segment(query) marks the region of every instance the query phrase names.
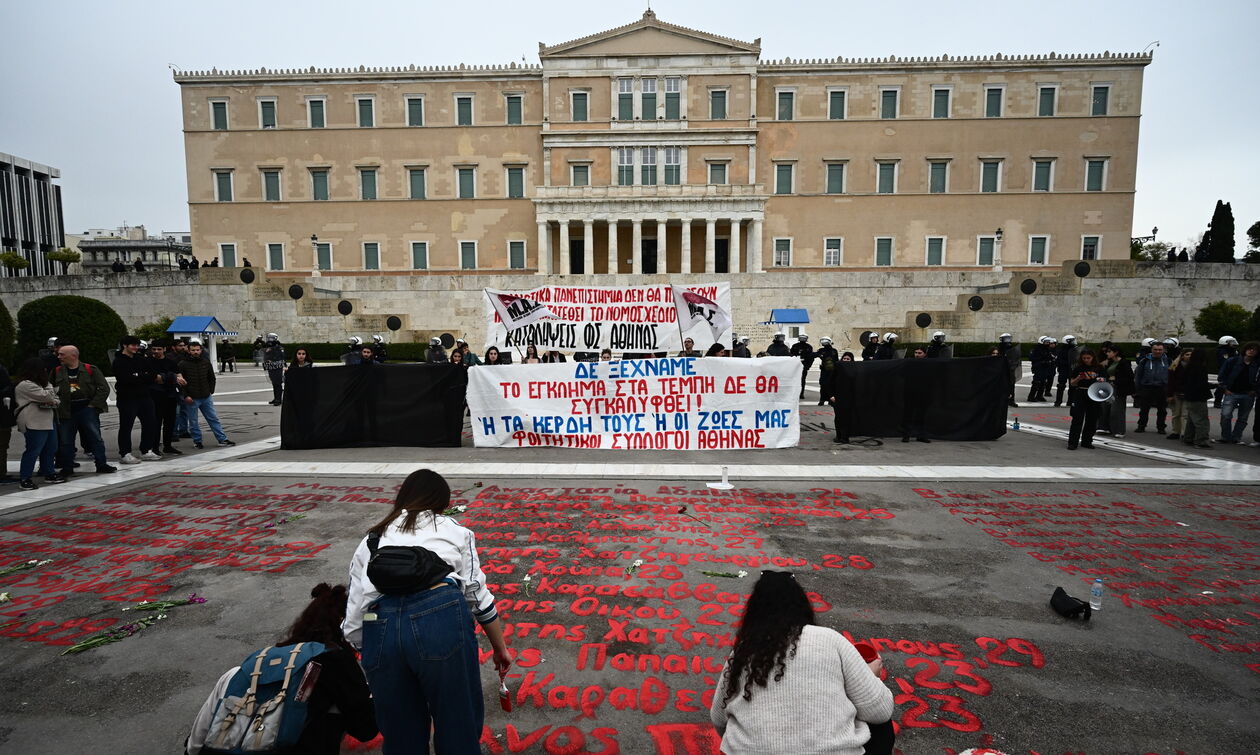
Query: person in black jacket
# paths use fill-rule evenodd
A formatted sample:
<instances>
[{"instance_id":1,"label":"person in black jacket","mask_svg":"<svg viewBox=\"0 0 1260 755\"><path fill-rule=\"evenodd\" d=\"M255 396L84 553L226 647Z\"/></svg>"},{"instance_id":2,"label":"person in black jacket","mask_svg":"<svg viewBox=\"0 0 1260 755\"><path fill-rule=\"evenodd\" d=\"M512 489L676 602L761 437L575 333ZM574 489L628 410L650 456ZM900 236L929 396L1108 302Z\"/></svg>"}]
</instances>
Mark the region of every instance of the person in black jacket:
<instances>
[{"instance_id":1,"label":"person in black jacket","mask_svg":"<svg viewBox=\"0 0 1260 755\"><path fill-rule=\"evenodd\" d=\"M867 339L863 347L861 354L862 361L875 360L880 344L880 339L877 333L868 333L866 337Z\"/></svg>"},{"instance_id":2,"label":"person in black jacket","mask_svg":"<svg viewBox=\"0 0 1260 755\"><path fill-rule=\"evenodd\" d=\"M1207 404L1212 397L1212 389L1208 381L1208 353L1206 349L1197 349L1190 354L1188 359L1183 359L1184 376L1181 382L1181 388L1185 406L1185 420L1182 441L1201 449L1211 448L1208 441L1210 429Z\"/></svg>"},{"instance_id":3,"label":"person in black jacket","mask_svg":"<svg viewBox=\"0 0 1260 755\"><path fill-rule=\"evenodd\" d=\"M1234 337L1226 335L1218 339L1218 347L1216 351L1216 373L1218 377L1226 361L1238 354L1238 342ZM1218 382L1213 394L1213 407L1221 408L1224 389Z\"/></svg>"},{"instance_id":4,"label":"person in black jacket","mask_svg":"<svg viewBox=\"0 0 1260 755\"><path fill-rule=\"evenodd\" d=\"M1027 402L1047 402L1047 394L1051 388L1055 373L1054 338L1047 336L1041 336L1038 340L1038 345L1033 348L1030 353L1030 358L1032 374L1032 381Z\"/></svg>"},{"instance_id":5,"label":"person in black jacket","mask_svg":"<svg viewBox=\"0 0 1260 755\"><path fill-rule=\"evenodd\" d=\"M1107 380L1113 387L1115 391L1113 399L1101 408L1100 421L1100 427L1104 427L1106 432L1117 438L1125 438L1127 399L1135 393L1134 372L1130 360L1124 357L1122 349L1114 344L1104 349L1105 360L1103 364ZM1105 424L1101 419L1105 417Z\"/></svg>"},{"instance_id":6,"label":"person in black jacket","mask_svg":"<svg viewBox=\"0 0 1260 755\"><path fill-rule=\"evenodd\" d=\"M1013 341L1013 336L1009 333L1002 333L997 346L1000 355L1004 356L1008 361L1009 385L1009 393L1007 399L1009 407L1018 408L1015 398L1015 386L1022 374L1021 347Z\"/></svg>"},{"instance_id":7,"label":"person in black jacket","mask_svg":"<svg viewBox=\"0 0 1260 755\"><path fill-rule=\"evenodd\" d=\"M277 406L282 405L283 379L286 363L284 349L276 333L268 333L263 346L263 367L266 371L273 387L273 399L269 404Z\"/></svg>"},{"instance_id":8,"label":"person in black jacket","mask_svg":"<svg viewBox=\"0 0 1260 755\"><path fill-rule=\"evenodd\" d=\"M890 360L896 358L896 344L898 337L896 333L889 332L884 334L882 340L876 350L873 358L876 360Z\"/></svg>"},{"instance_id":9,"label":"person in black jacket","mask_svg":"<svg viewBox=\"0 0 1260 755\"><path fill-rule=\"evenodd\" d=\"M133 335L129 335L120 340L120 348L112 363L119 416L118 447L121 464L136 464L144 460L154 461L163 458L158 452L159 430L150 387L159 382L159 377L154 371L149 358L139 355L141 339ZM141 432L138 457L132 453L132 429L137 418L140 422Z\"/></svg>"},{"instance_id":10,"label":"person in black jacket","mask_svg":"<svg viewBox=\"0 0 1260 755\"><path fill-rule=\"evenodd\" d=\"M807 374L812 365L815 360L815 351L812 346L808 341L808 334L803 332L798 335L798 342L791 347L789 352L791 356L798 357L801 361L803 366L801 381L801 388L799 398L804 398Z\"/></svg>"},{"instance_id":11,"label":"person in black jacket","mask_svg":"<svg viewBox=\"0 0 1260 755\"><path fill-rule=\"evenodd\" d=\"M786 334L782 333L778 333L774 335L772 342L767 348L765 352L767 356L790 356L790 351L785 342Z\"/></svg>"},{"instance_id":12,"label":"person in black jacket","mask_svg":"<svg viewBox=\"0 0 1260 755\"><path fill-rule=\"evenodd\" d=\"M1064 392L1073 368L1079 359L1080 348L1074 335L1069 334L1064 336L1062 342L1058 347L1055 353L1055 362L1057 374L1057 381L1055 407L1062 406ZM1072 399L1070 392L1068 392L1068 402L1070 407Z\"/></svg>"},{"instance_id":13,"label":"person in black jacket","mask_svg":"<svg viewBox=\"0 0 1260 755\"><path fill-rule=\"evenodd\" d=\"M1071 420L1067 449L1074 450L1079 446L1085 448L1093 449L1092 439L1095 433L1101 404L1089 398L1087 394L1088 388L1095 382L1106 380L1094 352L1090 349L1081 349L1079 356L1079 360L1073 368L1069 377L1070 392Z\"/></svg>"},{"instance_id":14,"label":"person in black jacket","mask_svg":"<svg viewBox=\"0 0 1260 755\"><path fill-rule=\"evenodd\" d=\"M152 343L149 350L149 359L153 371L160 379L150 386L163 454L183 455L174 445L178 440L176 424L182 401L180 389L185 382L183 377L179 375L178 364L173 353L168 353L169 341L159 340Z\"/></svg>"},{"instance_id":15,"label":"person in black jacket","mask_svg":"<svg viewBox=\"0 0 1260 755\"><path fill-rule=\"evenodd\" d=\"M952 357L952 351L950 346L946 344L947 337L944 332L939 330L934 332L932 338L925 351L927 358L948 358Z\"/></svg>"},{"instance_id":16,"label":"person in black jacket","mask_svg":"<svg viewBox=\"0 0 1260 755\"><path fill-rule=\"evenodd\" d=\"M818 406L822 406L827 402L828 394L824 386L830 379L828 374L834 371L840 358L838 351L834 348L832 339L824 336L820 341L820 347L815 352L815 356L820 365L819 386L820 393Z\"/></svg>"}]
</instances>

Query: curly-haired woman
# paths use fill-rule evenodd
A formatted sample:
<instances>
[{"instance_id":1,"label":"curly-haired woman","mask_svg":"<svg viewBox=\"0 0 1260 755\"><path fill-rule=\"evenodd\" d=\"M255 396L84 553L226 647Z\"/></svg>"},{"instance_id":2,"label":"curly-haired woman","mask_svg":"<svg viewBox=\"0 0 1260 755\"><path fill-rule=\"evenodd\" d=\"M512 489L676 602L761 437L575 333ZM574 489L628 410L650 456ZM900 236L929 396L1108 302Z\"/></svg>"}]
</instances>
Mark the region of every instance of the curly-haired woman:
<instances>
[{"instance_id":1,"label":"curly-haired woman","mask_svg":"<svg viewBox=\"0 0 1260 755\"><path fill-rule=\"evenodd\" d=\"M816 625L809 599L791 573L766 571L754 586L735 640L734 649L718 681L710 713L714 725L723 736L720 750L727 755L776 752L869 755L891 753L894 739L890 720L894 711L893 695L876 675L882 662L878 659L868 664L850 641L836 631Z\"/></svg>"}]
</instances>

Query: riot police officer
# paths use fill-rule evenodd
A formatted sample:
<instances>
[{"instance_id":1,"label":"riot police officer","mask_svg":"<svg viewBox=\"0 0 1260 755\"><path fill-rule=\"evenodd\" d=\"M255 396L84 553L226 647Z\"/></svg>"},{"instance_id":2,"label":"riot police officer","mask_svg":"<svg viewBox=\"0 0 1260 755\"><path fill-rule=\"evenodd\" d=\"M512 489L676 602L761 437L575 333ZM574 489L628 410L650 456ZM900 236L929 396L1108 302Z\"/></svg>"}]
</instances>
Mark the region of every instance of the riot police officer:
<instances>
[{"instance_id":1,"label":"riot police officer","mask_svg":"<svg viewBox=\"0 0 1260 755\"><path fill-rule=\"evenodd\" d=\"M798 342L790 348L789 354L800 359L803 366L801 382L800 398L804 398L805 387L807 374L815 359L815 353L813 347L808 341L808 334L803 332L798 335Z\"/></svg>"},{"instance_id":2,"label":"riot police officer","mask_svg":"<svg viewBox=\"0 0 1260 755\"><path fill-rule=\"evenodd\" d=\"M1074 335L1068 334L1063 337L1063 341L1059 346L1055 354L1055 363L1057 374L1056 397L1054 406L1058 408L1062 405L1064 390L1079 358L1080 348ZM1072 404L1072 395L1069 390L1068 397L1068 406Z\"/></svg>"},{"instance_id":3,"label":"riot police officer","mask_svg":"<svg viewBox=\"0 0 1260 755\"><path fill-rule=\"evenodd\" d=\"M287 366L284 349L276 333L268 333L264 342L263 355L263 367L266 371L273 387L273 399L269 404L277 406L282 404L284 370Z\"/></svg>"},{"instance_id":4,"label":"riot police officer","mask_svg":"<svg viewBox=\"0 0 1260 755\"><path fill-rule=\"evenodd\" d=\"M820 365L819 385L820 397L817 406L822 406L826 403L829 395L825 386L831 385L832 377L840 358L838 351L833 346L832 338L824 337L820 339L820 347L813 353Z\"/></svg>"},{"instance_id":5,"label":"riot police officer","mask_svg":"<svg viewBox=\"0 0 1260 755\"><path fill-rule=\"evenodd\" d=\"M933 333L932 338L926 348L926 358L950 358L952 355L952 350L950 346L946 344L946 334L942 331L937 330Z\"/></svg>"},{"instance_id":6,"label":"riot police officer","mask_svg":"<svg viewBox=\"0 0 1260 755\"><path fill-rule=\"evenodd\" d=\"M1022 374L1022 350L1019 344L1014 343L1012 334L1004 333L999 336L999 341L996 347L1001 355L1007 359L1008 363L1009 382L1008 403L1010 407L1018 407L1014 396L1015 386Z\"/></svg>"},{"instance_id":7,"label":"riot police officer","mask_svg":"<svg viewBox=\"0 0 1260 755\"><path fill-rule=\"evenodd\" d=\"M876 360L890 360L896 358L896 353L895 346L899 337L895 333L889 332L884 334L882 339L878 346L873 358Z\"/></svg>"},{"instance_id":8,"label":"riot police officer","mask_svg":"<svg viewBox=\"0 0 1260 755\"><path fill-rule=\"evenodd\" d=\"M748 336L741 336L736 342L732 351L732 356L742 358L751 358L752 355L748 347L749 340L750 340Z\"/></svg>"},{"instance_id":9,"label":"riot police officer","mask_svg":"<svg viewBox=\"0 0 1260 755\"><path fill-rule=\"evenodd\" d=\"M428 363L444 363L450 361L439 337L432 337L426 350L425 361Z\"/></svg>"},{"instance_id":10,"label":"riot police officer","mask_svg":"<svg viewBox=\"0 0 1260 755\"><path fill-rule=\"evenodd\" d=\"M387 353L385 344L381 335L377 334L372 336L373 343L372 348L374 361L378 363L384 363L387 358Z\"/></svg>"},{"instance_id":11,"label":"riot police officer","mask_svg":"<svg viewBox=\"0 0 1260 755\"><path fill-rule=\"evenodd\" d=\"M1038 345L1031 350L1030 355L1032 374L1032 382L1027 401L1032 402L1043 402L1047 400L1046 395L1049 391L1055 374L1055 356L1053 350L1056 340L1048 336L1041 336L1038 340Z\"/></svg>"},{"instance_id":12,"label":"riot police officer","mask_svg":"<svg viewBox=\"0 0 1260 755\"><path fill-rule=\"evenodd\" d=\"M782 333L776 333L771 344L766 348L766 356L791 356L790 350L785 343L786 334Z\"/></svg>"}]
</instances>

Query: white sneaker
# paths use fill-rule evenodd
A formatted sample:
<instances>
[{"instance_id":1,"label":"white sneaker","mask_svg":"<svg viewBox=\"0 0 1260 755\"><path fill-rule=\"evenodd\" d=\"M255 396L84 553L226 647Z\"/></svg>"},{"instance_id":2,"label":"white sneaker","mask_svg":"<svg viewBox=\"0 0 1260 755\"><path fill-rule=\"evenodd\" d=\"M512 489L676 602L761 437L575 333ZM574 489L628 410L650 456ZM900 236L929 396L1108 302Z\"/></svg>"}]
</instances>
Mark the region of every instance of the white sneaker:
<instances>
[{"instance_id":1,"label":"white sneaker","mask_svg":"<svg viewBox=\"0 0 1260 755\"><path fill-rule=\"evenodd\" d=\"M141 463L141 459L136 457L133 453L129 453L120 458L120 464L132 465Z\"/></svg>"},{"instance_id":2,"label":"white sneaker","mask_svg":"<svg viewBox=\"0 0 1260 755\"><path fill-rule=\"evenodd\" d=\"M1246 443L1250 447L1260 447L1260 441L1254 441Z\"/></svg>"},{"instance_id":3,"label":"white sneaker","mask_svg":"<svg viewBox=\"0 0 1260 755\"><path fill-rule=\"evenodd\" d=\"M1112 438L1124 438L1126 434L1120 433L1122 434L1113 434Z\"/></svg>"},{"instance_id":4,"label":"white sneaker","mask_svg":"<svg viewBox=\"0 0 1260 755\"><path fill-rule=\"evenodd\" d=\"M144 461L159 461L163 459L162 456L153 451L149 451L144 453L140 458Z\"/></svg>"}]
</instances>

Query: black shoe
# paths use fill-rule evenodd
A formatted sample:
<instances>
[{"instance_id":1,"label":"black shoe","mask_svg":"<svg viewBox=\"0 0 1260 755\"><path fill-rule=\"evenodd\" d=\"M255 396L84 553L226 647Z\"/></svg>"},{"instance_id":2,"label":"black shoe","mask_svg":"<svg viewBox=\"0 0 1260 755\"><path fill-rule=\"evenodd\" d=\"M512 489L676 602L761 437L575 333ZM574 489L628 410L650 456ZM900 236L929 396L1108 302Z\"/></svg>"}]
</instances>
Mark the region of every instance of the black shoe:
<instances>
[{"instance_id":1,"label":"black shoe","mask_svg":"<svg viewBox=\"0 0 1260 755\"><path fill-rule=\"evenodd\" d=\"M1224 438L1217 439L1217 443L1222 444L1232 444L1237 442L1230 439Z\"/></svg>"},{"instance_id":2,"label":"black shoe","mask_svg":"<svg viewBox=\"0 0 1260 755\"><path fill-rule=\"evenodd\" d=\"M1019 408L1019 406L1015 401L1011 401L1007 403L1010 408Z\"/></svg>"},{"instance_id":3,"label":"black shoe","mask_svg":"<svg viewBox=\"0 0 1260 755\"><path fill-rule=\"evenodd\" d=\"M26 490L36 490L38 486L29 478L20 480L19 485L21 489Z\"/></svg>"},{"instance_id":4,"label":"black shoe","mask_svg":"<svg viewBox=\"0 0 1260 755\"><path fill-rule=\"evenodd\" d=\"M69 477L75 474L73 469L61 469L56 473L63 477Z\"/></svg>"},{"instance_id":5,"label":"black shoe","mask_svg":"<svg viewBox=\"0 0 1260 755\"><path fill-rule=\"evenodd\" d=\"M58 484L67 482L68 480L60 475L55 474L44 477L46 484Z\"/></svg>"},{"instance_id":6,"label":"black shoe","mask_svg":"<svg viewBox=\"0 0 1260 755\"><path fill-rule=\"evenodd\" d=\"M96 466L96 472L99 473L104 474L117 472L117 468L106 464Z\"/></svg>"},{"instance_id":7,"label":"black shoe","mask_svg":"<svg viewBox=\"0 0 1260 755\"><path fill-rule=\"evenodd\" d=\"M236 446L235 442L228 439L224 439L217 444L220 446Z\"/></svg>"},{"instance_id":8,"label":"black shoe","mask_svg":"<svg viewBox=\"0 0 1260 755\"><path fill-rule=\"evenodd\" d=\"M844 444L849 444L850 442L848 437L837 436L833 439L833 443Z\"/></svg>"},{"instance_id":9,"label":"black shoe","mask_svg":"<svg viewBox=\"0 0 1260 755\"><path fill-rule=\"evenodd\" d=\"M1164 434L1166 431L1166 427L1157 427L1156 431L1160 434Z\"/></svg>"},{"instance_id":10,"label":"black shoe","mask_svg":"<svg viewBox=\"0 0 1260 755\"><path fill-rule=\"evenodd\" d=\"M1081 442L1080 447L1088 449L1093 449L1094 447L1092 443L1093 442Z\"/></svg>"},{"instance_id":11,"label":"black shoe","mask_svg":"<svg viewBox=\"0 0 1260 755\"><path fill-rule=\"evenodd\" d=\"M1146 432L1145 427L1138 427L1133 431L1136 433L1142 433Z\"/></svg>"},{"instance_id":12,"label":"black shoe","mask_svg":"<svg viewBox=\"0 0 1260 755\"><path fill-rule=\"evenodd\" d=\"M1054 404L1054 407L1058 408L1062 406L1061 402L1056 401Z\"/></svg>"},{"instance_id":13,"label":"black shoe","mask_svg":"<svg viewBox=\"0 0 1260 755\"><path fill-rule=\"evenodd\" d=\"M1177 440L1181 438L1180 433L1172 433L1167 435L1166 434L1166 439L1173 440Z\"/></svg>"},{"instance_id":14,"label":"black shoe","mask_svg":"<svg viewBox=\"0 0 1260 755\"><path fill-rule=\"evenodd\" d=\"M1204 442L1202 443L1192 443L1193 447L1198 448L1211 448L1211 444Z\"/></svg>"},{"instance_id":15,"label":"black shoe","mask_svg":"<svg viewBox=\"0 0 1260 755\"><path fill-rule=\"evenodd\" d=\"M910 442L910 438L907 436L901 439L901 442L906 443Z\"/></svg>"},{"instance_id":16,"label":"black shoe","mask_svg":"<svg viewBox=\"0 0 1260 755\"><path fill-rule=\"evenodd\" d=\"M1078 446L1076 443L1069 442L1067 446L1068 451L1069 450L1076 450Z\"/></svg>"},{"instance_id":17,"label":"black shoe","mask_svg":"<svg viewBox=\"0 0 1260 755\"><path fill-rule=\"evenodd\" d=\"M175 448L171 445L167 445L163 447L162 452L164 454L178 455L182 455L182 452Z\"/></svg>"},{"instance_id":18,"label":"black shoe","mask_svg":"<svg viewBox=\"0 0 1260 755\"><path fill-rule=\"evenodd\" d=\"M204 447L203 443L199 442L197 442L193 444L196 449L203 449Z\"/></svg>"},{"instance_id":19,"label":"black shoe","mask_svg":"<svg viewBox=\"0 0 1260 755\"><path fill-rule=\"evenodd\" d=\"M916 440L921 443L930 443L931 441L930 439L923 437L918 437Z\"/></svg>"}]
</instances>

